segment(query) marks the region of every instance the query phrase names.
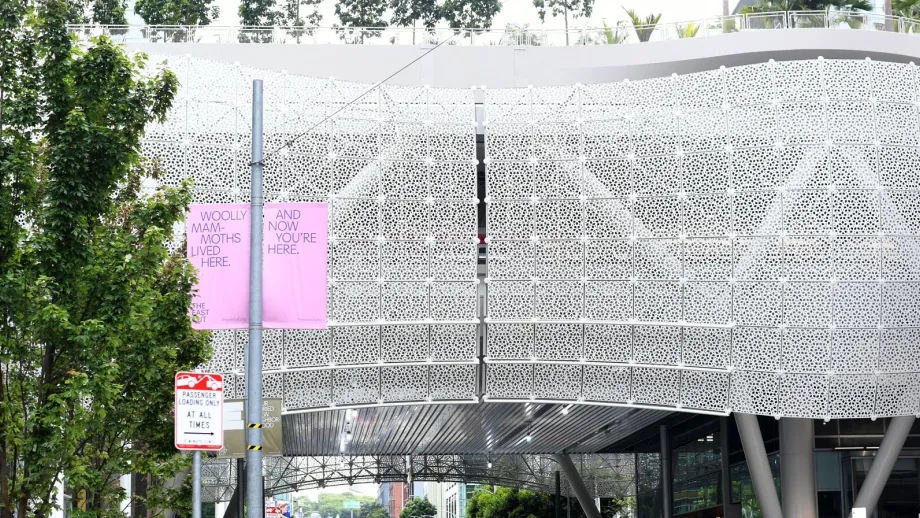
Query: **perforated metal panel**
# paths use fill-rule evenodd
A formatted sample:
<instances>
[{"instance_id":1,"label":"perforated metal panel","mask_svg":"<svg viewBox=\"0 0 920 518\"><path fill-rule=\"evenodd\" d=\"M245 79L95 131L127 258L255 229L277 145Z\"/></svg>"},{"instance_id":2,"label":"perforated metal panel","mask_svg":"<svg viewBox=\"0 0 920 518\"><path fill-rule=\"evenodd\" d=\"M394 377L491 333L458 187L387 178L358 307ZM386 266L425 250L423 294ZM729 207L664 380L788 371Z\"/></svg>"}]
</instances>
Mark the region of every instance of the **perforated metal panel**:
<instances>
[{"instance_id":1,"label":"perforated metal panel","mask_svg":"<svg viewBox=\"0 0 920 518\"><path fill-rule=\"evenodd\" d=\"M251 90L254 77L264 80L265 196L267 201L326 201L330 205L328 330L265 330L263 397L283 398L285 412L348 405L473 400L476 383L477 340L476 279L477 250L474 109L471 90L428 89L382 85L345 109L346 104L368 91L373 85L310 78L187 57L170 58L167 66L178 74L182 88L166 123L149 127L142 152L166 169L160 181L173 186L185 177L195 179L195 203L249 202ZM214 357L206 368L228 373L227 398L245 396L244 362L247 334L243 331L214 332ZM309 131L325 117L335 114L330 120ZM168 58L153 55L152 64Z\"/></svg>"},{"instance_id":2,"label":"perforated metal panel","mask_svg":"<svg viewBox=\"0 0 920 518\"><path fill-rule=\"evenodd\" d=\"M818 60L769 63L628 83L485 91L489 268L485 399L609 404L723 413L734 410L765 415L828 418L920 414L920 134L920 82L916 66L870 61ZM326 201L330 202L329 331L266 331L264 396L283 398L286 412L345 406L476 400L478 334L474 109L472 91L382 86L289 145L289 141L367 90L368 85L302 77L189 58L171 60L184 86L167 123L149 128L143 151L165 166L164 183L195 177L197 202L247 202L251 78L265 79L266 188L269 201ZM217 332L211 368L228 373L228 397L242 396L246 333Z\"/></svg>"},{"instance_id":3,"label":"perforated metal panel","mask_svg":"<svg viewBox=\"0 0 920 518\"><path fill-rule=\"evenodd\" d=\"M920 297L920 216L920 113L918 72L916 66L872 61L819 60L769 63L633 82L562 87L489 90L485 93L489 244L487 398L494 400L554 400L661 406L691 410L819 418L887 416L920 413Z\"/></svg>"}]
</instances>

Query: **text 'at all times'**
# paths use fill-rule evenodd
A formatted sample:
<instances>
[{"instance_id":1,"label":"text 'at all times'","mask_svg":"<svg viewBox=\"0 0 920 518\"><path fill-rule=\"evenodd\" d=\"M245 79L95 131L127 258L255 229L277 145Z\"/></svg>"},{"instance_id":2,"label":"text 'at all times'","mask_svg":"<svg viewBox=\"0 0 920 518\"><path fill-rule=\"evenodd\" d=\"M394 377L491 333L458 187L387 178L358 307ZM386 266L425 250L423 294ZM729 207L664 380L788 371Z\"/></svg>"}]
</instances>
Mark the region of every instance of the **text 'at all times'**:
<instances>
[{"instance_id":1,"label":"text 'at all times'","mask_svg":"<svg viewBox=\"0 0 920 518\"><path fill-rule=\"evenodd\" d=\"M220 399L223 393L212 391L182 391L178 404L182 406L189 405L187 406L203 407L203 409L193 410L188 411L185 417L188 421L188 430L210 430L211 421L214 417L211 412L218 409L220 405Z\"/></svg>"}]
</instances>

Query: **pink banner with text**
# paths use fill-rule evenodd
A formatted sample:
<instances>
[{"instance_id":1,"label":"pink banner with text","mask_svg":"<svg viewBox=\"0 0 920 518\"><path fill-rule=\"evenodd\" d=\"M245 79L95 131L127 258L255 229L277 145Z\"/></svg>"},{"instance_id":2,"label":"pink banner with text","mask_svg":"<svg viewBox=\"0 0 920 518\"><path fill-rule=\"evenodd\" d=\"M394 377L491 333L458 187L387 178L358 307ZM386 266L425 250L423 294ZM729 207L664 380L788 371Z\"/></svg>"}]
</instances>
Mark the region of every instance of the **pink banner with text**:
<instances>
[{"instance_id":1,"label":"pink banner with text","mask_svg":"<svg viewBox=\"0 0 920 518\"><path fill-rule=\"evenodd\" d=\"M266 203L264 209L263 258L263 327L268 328L299 329L325 329L327 317L327 259L328 207L326 203Z\"/></svg>"},{"instance_id":2,"label":"pink banner with text","mask_svg":"<svg viewBox=\"0 0 920 518\"><path fill-rule=\"evenodd\" d=\"M222 204L218 205L192 204L186 221L187 239L187 256L198 271L197 293L193 297L191 313L193 329L238 329L247 328L249 319L250 204Z\"/></svg>"}]
</instances>

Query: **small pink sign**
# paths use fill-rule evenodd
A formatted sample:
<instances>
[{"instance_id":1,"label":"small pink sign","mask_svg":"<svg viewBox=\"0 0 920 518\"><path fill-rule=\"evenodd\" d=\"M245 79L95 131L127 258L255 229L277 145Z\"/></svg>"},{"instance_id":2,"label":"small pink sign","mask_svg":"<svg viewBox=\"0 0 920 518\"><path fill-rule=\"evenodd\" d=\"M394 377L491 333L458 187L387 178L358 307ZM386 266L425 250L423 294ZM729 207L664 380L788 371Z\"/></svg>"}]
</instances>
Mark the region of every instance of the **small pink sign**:
<instances>
[{"instance_id":1,"label":"small pink sign","mask_svg":"<svg viewBox=\"0 0 920 518\"><path fill-rule=\"evenodd\" d=\"M264 208L263 255L263 327L268 328L299 329L325 329L327 316L327 261L328 207L326 203L267 203Z\"/></svg>"},{"instance_id":2,"label":"small pink sign","mask_svg":"<svg viewBox=\"0 0 920 518\"><path fill-rule=\"evenodd\" d=\"M192 328L197 329L248 329L249 313L250 227L251 212L249 204L222 204L216 205L192 204L186 221L187 239L187 257L198 271L198 282L191 309Z\"/></svg>"}]
</instances>

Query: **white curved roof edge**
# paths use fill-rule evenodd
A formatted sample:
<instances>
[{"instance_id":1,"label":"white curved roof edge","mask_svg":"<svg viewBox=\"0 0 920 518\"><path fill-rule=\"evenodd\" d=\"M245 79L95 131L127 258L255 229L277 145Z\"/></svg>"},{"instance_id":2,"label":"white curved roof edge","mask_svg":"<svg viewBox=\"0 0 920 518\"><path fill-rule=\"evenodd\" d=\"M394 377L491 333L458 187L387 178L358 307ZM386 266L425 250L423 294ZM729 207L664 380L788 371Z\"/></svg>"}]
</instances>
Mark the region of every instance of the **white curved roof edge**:
<instances>
[{"instance_id":1,"label":"white curved roof edge","mask_svg":"<svg viewBox=\"0 0 920 518\"><path fill-rule=\"evenodd\" d=\"M714 37L661 41L638 44L566 47L443 46L424 56L387 82L393 84L455 88L482 87L499 88L588 84L642 79L717 69L721 66L736 66L778 60L814 59L820 56L830 59L865 59L905 63L920 62L920 36L912 34L818 28L747 31ZM372 83L380 81L430 50L430 46L315 45L262 44L126 43L129 50L161 55L190 55L197 58L241 64L252 67L314 77L333 77L343 80Z\"/></svg>"}]
</instances>

